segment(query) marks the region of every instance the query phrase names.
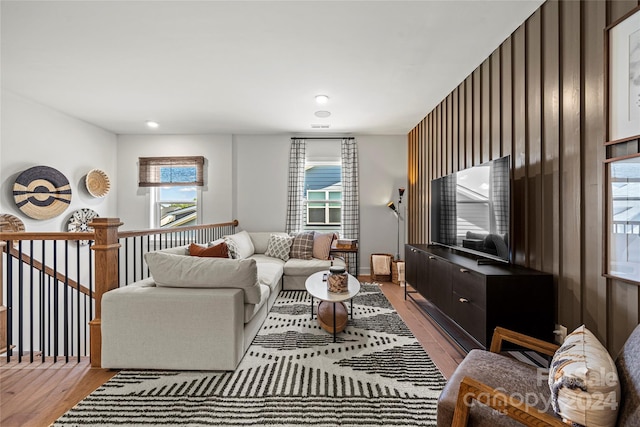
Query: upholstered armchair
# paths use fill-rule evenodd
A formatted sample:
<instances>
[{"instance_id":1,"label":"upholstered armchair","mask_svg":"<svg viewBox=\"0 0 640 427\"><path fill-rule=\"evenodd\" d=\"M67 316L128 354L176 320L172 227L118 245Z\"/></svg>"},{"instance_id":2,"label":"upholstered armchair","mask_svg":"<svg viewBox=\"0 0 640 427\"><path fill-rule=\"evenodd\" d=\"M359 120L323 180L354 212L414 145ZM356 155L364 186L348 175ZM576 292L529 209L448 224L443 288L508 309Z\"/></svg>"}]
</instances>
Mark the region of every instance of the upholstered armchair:
<instances>
[{"instance_id":1,"label":"upholstered armchair","mask_svg":"<svg viewBox=\"0 0 640 427\"><path fill-rule=\"evenodd\" d=\"M438 401L437 427L485 426L489 427L518 426L524 425L537 427L544 426L567 427L567 423L555 412L552 404L554 397L550 388L546 371L500 354L503 342L509 342L551 357L558 352L571 351L572 346L566 344L562 347L501 328L496 328L489 351L472 350L459 366L449 380ZM610 425L622 427L640 426L640 325L638 325L628 339L610 368L617 372L619 390L616 402L606 401L606 407L616 407ZM554 358L556 375L563 374L562 369L566 369L566 357ZM595 412L590 420L601 417L604 412ZM596 420L592 425L605 425ZM575 388L569 392L581 392Z\"/></svg>"}]
</instances>

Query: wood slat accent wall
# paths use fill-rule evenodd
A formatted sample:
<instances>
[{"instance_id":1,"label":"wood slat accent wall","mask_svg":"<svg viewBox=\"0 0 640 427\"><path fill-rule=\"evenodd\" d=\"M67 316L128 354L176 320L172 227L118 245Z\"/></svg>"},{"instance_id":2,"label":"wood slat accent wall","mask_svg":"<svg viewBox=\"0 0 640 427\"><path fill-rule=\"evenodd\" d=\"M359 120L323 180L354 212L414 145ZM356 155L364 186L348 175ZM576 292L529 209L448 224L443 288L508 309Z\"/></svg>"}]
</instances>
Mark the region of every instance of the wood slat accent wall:
<instances>
[{"instance_id":1,"label":"wood slat accent wall","mask_svg":"<svg viewBox=\"0 0 640 427\"><path fill-rule=\"evenodd\" d=\"M548 0L408 134L409 153L408 166L408 242L413 243L429 243L430 180L505 155L511 155L514 199L512 218L514 263L554 274L557 288L557 320L571 330L584 323L616 354L632 330L640 321L640 291L639 286L602 277L604 250L602 239L605 225L604 206L606 121L605 108L605 28L638 6L640 1L600 1Z\"/></svg>"}]
</instances>

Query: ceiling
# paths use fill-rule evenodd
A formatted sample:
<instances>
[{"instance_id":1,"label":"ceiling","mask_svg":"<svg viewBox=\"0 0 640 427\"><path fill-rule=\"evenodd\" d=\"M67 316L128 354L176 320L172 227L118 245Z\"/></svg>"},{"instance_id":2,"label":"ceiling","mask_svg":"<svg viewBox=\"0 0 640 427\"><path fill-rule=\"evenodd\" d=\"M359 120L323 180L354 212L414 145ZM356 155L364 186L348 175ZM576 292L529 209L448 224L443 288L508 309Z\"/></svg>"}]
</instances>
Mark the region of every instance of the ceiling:
<instances>
[{"instance_id":1,"label":"ceiling","mask_svg":"<svg viewBox=\"0 0 640 427\"><path fill-rule=\"evenodd\" d=\"M285 133L300 134L406 134L542 4L541 0L463 1L50 1L1 1L1 73L2 88L118 134L203 134L210 133L265 134ZM317 106L313 98L320 93L331 97L325 106ZM145 120L159 121L160 127L152 131L145 126ZM313 114L320 109L331 112L330 118L318 118ZM329 129L315 130L311 125L329 125Z\"/></svg>"}]
</instances>

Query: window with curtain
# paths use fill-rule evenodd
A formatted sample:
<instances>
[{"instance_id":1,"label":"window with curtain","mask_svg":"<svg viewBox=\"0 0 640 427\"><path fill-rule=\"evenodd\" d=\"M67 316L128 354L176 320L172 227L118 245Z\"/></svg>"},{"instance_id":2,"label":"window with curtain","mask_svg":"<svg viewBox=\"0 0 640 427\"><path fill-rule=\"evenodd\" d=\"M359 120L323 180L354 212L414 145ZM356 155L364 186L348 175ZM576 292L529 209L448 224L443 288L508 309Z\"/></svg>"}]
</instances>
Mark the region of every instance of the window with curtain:
<instances>
[{"instance_id":1,"label":"window with curtain","mask_svg":"<svg viewBox=\"0 0 640 427\"><path fill-rule=\"evenodd\" d=\"M152 187L150 195L151 204L150 215L150 225L155 228L168 228L198 224L200 206L198 202L201 197L201 187L204 183L203 176L204 157L171 157L139 158L139 187Z\"/></svg>"}]
</instances>

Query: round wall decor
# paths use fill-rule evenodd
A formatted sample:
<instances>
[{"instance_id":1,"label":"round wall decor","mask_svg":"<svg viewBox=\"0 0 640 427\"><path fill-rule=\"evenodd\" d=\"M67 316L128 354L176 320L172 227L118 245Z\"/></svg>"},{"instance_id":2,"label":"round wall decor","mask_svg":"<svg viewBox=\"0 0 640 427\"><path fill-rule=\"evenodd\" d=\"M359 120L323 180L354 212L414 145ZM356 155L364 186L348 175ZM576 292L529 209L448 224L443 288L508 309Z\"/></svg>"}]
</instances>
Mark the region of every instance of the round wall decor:
<instances>
[{"instance_id":1,"label":"round wall decor","mask_svg":"<svg viewBox=\"0 0 640 427\"><path fill-rule=\"evenodd\" d=\"M110 189L110 181L108 175L103 171L99 169L93 169L87 173L85 181L86 186L88 191L93 197L100 198L106 196Z\"/></svg>"},{"instance_id":2,"label":"round wall decor","mask_svg":"<svg viewBox=\"0 0 640 427\"><path fill-rule=\"evenodd\" d=\"M60 172L53 168L45 166L37 166L26 170L19 175L16 180L13 189L13 194L15 202L18 208L29 217L36 219L47 219L55 217L59 215L66 210L70 203L72 194L69 182L65 176Z\"/></svg>"},{"instance_id":3,"label":"round wall decor","mask_svg":"<svg viewBox=\"0 0 640 427\"><path fill-rule=\"evenodd\" d=\"M21 219L13 215L9 214L0 214L0 231L5 232L21 232L25 231L25 226ZM18 246L18 241L13 241L13 245L16 249Z\"/></svg>"},{"instance_id":4,"label":"round wall decor","mask_svg":"<svg viewBox=\"0 0 640 427\"><path fill-rule=\"evenodd\" d=\"M74 211L72 215L69 219L67 225L67 230L70 232L90 232L94 231L93 227L90 227L89 224L93 219L100 216L96 212L88 208L84 208ZM79 240L79 245L86 245L90 242L87 240Z\"/></svg>"}]
</instances>

